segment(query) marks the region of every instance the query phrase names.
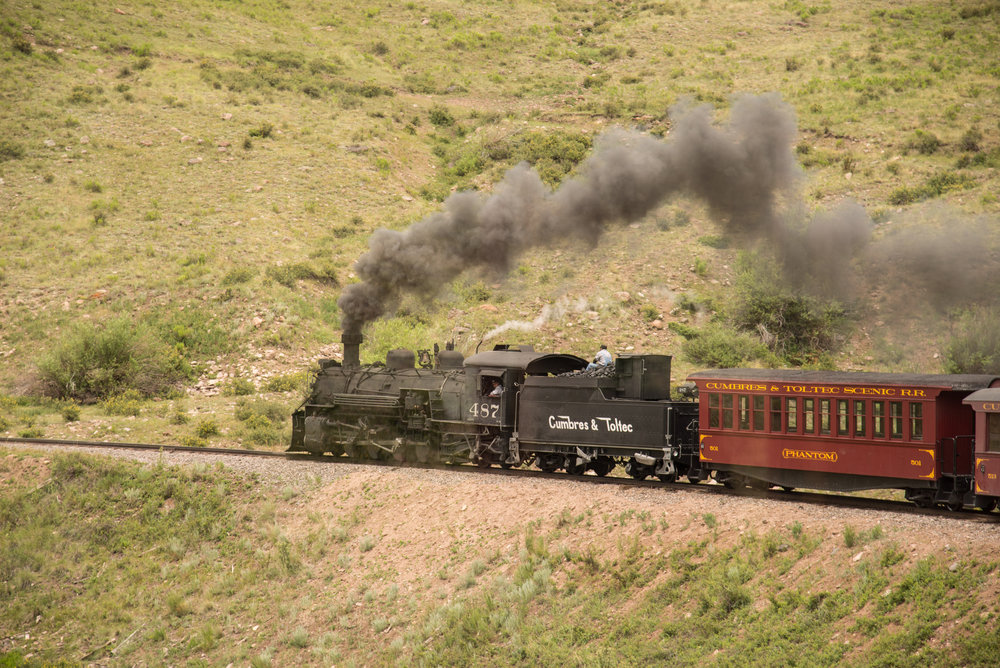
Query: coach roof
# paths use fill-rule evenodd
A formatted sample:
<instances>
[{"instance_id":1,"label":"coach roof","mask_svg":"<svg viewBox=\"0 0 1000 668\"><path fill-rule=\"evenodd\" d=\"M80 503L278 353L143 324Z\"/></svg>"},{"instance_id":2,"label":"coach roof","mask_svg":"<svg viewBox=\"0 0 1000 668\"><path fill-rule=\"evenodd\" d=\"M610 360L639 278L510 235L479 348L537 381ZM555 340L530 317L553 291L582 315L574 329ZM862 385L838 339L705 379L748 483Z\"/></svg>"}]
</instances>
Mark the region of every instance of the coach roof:
<instances>
[{"instance_id":1,"label":"coach roof","mask_svg":"<svg viewBox=\"0 0 1000 668\"><path fill-rule=\"evenodd\" d=\"M793 369L710 369L689 374L688 379L693 381L716 380L775 382L806 384L918 386L943 388L953 390L972 391L991 387L1000 383L1000 377L986 374L925 374L829 371Z\"/></svg>"}]
</instances>

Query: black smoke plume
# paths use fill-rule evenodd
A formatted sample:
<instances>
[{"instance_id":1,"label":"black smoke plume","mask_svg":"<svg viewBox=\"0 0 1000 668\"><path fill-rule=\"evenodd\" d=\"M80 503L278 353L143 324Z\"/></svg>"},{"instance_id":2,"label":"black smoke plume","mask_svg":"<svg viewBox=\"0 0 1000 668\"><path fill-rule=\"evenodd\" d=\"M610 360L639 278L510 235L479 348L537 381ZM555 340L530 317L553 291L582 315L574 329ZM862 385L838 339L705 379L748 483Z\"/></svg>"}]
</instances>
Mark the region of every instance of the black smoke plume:
<instances>
[{"instance_id":1,"label":"black smoke plume","mask_svg":"<svg viewBox=\"0 0 1000 668\"><path fill-rule=\"evenodd\" d=\"M665 141L635 132L614 131L601 137L594 154L581 165L580 174L552 192L525 163L510 170L491 196L465 191L448 197L442 209L402 231L376 230L370 241L370 249L358 262L355 268L362 282L346 287L339 301L345 331L355 332L390 308L404 291L431 294L468 269L480 267L506 271L523 252L534 247L580 240L595 245L609 225L637 221L675 194L692 194L703 199L732 235L783 239L786 235L777 208L780 195L793 196L801 174L790 147L797 133L794 112L774 94L742 97L735 102L729 121L725 126L713 126L710 106L680 106L672 110L673 128Z\"/></svg>"},{"instance_id":2,"label":"black smoke plume","mask_svg":"<svg viewBox=\"0 0 1000 668\"><path fill-rule=\"evenodd\" d=\"M490 196L465 191L448 197L442 209L402 231L377 230L355 268L361 282L346 287L339 300L344 331L353 334L391 308L403 293L433 294L468 269L487 268L504 274L525 250L580 240L594 246L609 226L639 220L676 194L700 197L727 234L745 245L764 242L781 262L788 283L804 291L842 297L850 294L862 276L868 282L892 274L904 285L912 275L927 289L944 295L957 290L971 291L988 276L997 278L999 262L982 244L982 231L992 226L989 236L996 238L996 221L956 234L960 222L934 226L945 233L926 232L921 224L879 243L873 242L873 224L863 207L849 199L808 220L798 191L802 173L792 150L797 131L794 111L775 94L738 97L726 125L712 124L712 107L681 104L671 110L672 128L666 140L635 132L612 131L600 137L594 153L580 166L579 174L552 192L526 163L512 168Z\"/></svg>"}]
</instances>

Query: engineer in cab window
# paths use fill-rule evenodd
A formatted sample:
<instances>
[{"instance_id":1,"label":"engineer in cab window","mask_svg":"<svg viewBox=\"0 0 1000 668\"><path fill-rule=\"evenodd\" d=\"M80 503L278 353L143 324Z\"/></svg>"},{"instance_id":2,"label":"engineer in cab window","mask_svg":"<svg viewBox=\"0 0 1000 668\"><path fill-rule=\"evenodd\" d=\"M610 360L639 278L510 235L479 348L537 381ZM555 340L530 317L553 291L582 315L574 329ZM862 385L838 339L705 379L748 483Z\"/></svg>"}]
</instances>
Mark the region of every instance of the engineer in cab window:
<instances>
[{"instance_id":1,"label":"engineer in cab window","mask_svg":"<svg viewBox=\"0 0 1000 668\"><path fill-rule=\"evenodd\" d=\"M495 378L491 380L492 388L487 395L489 398L499 400L502 394L503 390L502 386L499 381L499 380Z\"/></svg>"}]
</instances>

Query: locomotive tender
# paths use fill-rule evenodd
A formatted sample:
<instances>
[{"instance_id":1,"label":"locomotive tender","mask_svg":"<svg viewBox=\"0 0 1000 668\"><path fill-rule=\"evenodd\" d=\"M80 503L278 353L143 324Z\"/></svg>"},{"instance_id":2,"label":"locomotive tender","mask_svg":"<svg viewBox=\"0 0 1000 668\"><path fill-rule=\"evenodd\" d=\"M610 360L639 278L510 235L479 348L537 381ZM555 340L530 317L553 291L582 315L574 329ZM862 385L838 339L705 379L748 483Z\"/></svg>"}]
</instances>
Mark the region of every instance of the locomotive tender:
<instances>
[{"instance_id":1,"label":"locomotive tender","mask_svg":"<svg viewBox=\"0 0 1000 668\"><path fill-rule=\"evenodd\" d=\"M607 475L619 464L633 478L657 477L668 482L682 476L694 483L711 478L730 487L802 487L838 491L900 489L917 505L995 509L1000 492L1000 376L903 374L719 368L690 375L701 400L670 398L670 356L646 354L620 355L610 369L587 372L585 360L574 355L538 353L529 346L504 345L466 358L452 349L417 352L396 349L388 354L385 365L361 366L359 355L361 336L344 334L344 363L323 359L308 397L294 414L291 450L361 458L509 466L534 465L545 471ZM489 396L498 380L499 396Z\"/></svg>"}]
</instances>

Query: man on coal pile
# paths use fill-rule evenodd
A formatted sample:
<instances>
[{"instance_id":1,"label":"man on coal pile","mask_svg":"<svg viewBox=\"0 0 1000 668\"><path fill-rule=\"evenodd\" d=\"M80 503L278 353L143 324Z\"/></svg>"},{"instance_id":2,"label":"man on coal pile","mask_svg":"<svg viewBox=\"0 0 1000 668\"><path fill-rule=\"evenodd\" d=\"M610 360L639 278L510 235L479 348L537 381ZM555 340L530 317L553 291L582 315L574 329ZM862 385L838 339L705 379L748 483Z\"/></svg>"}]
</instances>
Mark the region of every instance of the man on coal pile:
<instances>
[{"instance_id":1,"label":"man on coal pile","mask_svg":"<svg viewBox=\"0 0 1000 668\"><path fill-rule=\"evenodd\" d=\"M587 371L609 366L612 362L612 355L607 349L606 345L602 344L599 351L596 354L593 361L587 365Z\"/></svg>"}]
</instances>

